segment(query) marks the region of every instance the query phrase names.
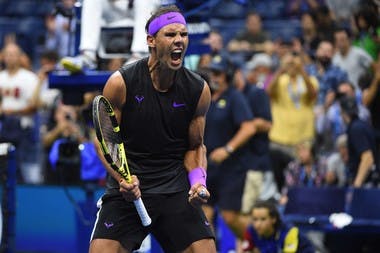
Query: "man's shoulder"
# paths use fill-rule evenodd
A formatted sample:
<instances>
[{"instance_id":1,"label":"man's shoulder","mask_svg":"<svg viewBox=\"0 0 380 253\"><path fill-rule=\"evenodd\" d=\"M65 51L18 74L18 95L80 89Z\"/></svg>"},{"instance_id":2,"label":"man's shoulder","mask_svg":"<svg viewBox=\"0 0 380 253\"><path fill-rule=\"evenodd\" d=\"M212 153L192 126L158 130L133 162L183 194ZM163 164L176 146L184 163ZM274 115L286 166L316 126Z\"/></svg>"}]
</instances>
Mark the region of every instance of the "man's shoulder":
<instances>
[{"instance_id":1,"label":"man's shoulder","mask_svg":"<svg viewBox=\"0 0 380 253\"><path fill-rule=\"evenodd\" d=\"M198 73L185 67L182 67L179 71L180 77L185 79L193 84L199 84L202 88L205 81L205 79Z\"/></svg>"},{"instance_id":2,"label":"man's shoulder","mask_svg":"<svg viewBox=\"0 0 380 253\"><path fill-rule=\"evenodd\" d=\"M148 58L142 58L131 62L127 62L118 70L121 72L126 71L130 71L136 68L137 67L141 67L145 64L147 64Z\"/></svg>"}]
</instances>

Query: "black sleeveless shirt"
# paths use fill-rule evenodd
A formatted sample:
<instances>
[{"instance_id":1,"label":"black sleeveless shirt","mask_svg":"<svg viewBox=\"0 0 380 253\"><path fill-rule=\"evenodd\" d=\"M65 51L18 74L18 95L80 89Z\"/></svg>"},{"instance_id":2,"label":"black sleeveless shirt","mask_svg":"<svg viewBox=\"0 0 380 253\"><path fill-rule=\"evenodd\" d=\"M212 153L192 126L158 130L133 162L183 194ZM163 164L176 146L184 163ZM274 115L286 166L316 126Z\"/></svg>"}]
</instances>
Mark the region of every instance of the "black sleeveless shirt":
<instances>
[{"instance_id":1,"label":"black sleeveless shirt","mask_svg":"<svg viewBox=\"0 0 380 253\"><path fill-rule=\"evenodd\" d=\"M189 187L186 170L184 166L184 156L189 146L188 134L190 122L193 118L199 99L203 89L204 81L199 75L183 67L176 71L173 84L167 92L159 92L154 88L148 68L148 57L131 64L124 66L119 70L125 82L127 93L126 102L122 108L121 129L130 171L140 179L140 189L146 193L170 193L185 190ZM108 187L119 189L118 183L112 177L108 182Z\"/></svg>"}]
</instances>

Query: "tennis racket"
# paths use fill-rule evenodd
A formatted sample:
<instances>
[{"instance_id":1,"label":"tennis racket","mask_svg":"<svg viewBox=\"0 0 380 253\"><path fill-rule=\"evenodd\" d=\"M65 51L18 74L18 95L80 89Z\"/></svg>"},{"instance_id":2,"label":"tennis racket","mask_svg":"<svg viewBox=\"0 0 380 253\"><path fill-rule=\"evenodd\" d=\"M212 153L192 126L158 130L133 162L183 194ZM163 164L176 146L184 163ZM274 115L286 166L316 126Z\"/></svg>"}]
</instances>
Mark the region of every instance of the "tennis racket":
<instances>
[{"instance_id":1,"label":"tennis racket","mask_svg":"<svg viewBox=\"0 0 380 253\"><path fill-rule=\"evenodd\" d=\"M99 95L94 98L93 105L93 120L97 138L100 144L104 157L111 167L113 169L119 173L127 182L131 183L131 177L126 157L125 151L120 132L120 128L117 121L113 108L109 101L103 95ZM141 198L139 198L133 201L143 225L147 226L151 224L151 219L148 214Z\"/></svg>"}]
</instances>

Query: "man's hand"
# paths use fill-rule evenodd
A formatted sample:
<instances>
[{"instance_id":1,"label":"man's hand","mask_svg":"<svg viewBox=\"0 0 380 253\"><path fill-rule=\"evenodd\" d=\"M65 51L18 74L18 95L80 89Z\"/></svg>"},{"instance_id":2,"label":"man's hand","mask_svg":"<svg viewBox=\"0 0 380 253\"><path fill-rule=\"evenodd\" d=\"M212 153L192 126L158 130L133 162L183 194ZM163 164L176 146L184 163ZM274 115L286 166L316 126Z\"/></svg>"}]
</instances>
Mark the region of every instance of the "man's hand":
<instances>
[{"instance_id":1,"label":"man's hand","mask_svg":"<svg viewBox=\"0 0 380 253\"><path fill-rule=\"evenodd\" d=\"M121 179L119 182L119 190L122 194L125 200L129 201L133 201L141 197L141 192L139 188L139 182L138 178L134 175L132 175L131 178L131 183L128 183L125 179Z\"/></svg>"},{"instance_id":2,"label":"man's hand","mask_svg":"<svg viewBox=\"0 0 380 253\"><path fill-rule=\"evenodd\" d=\"M193 205L205 204L210 197L210 194L205 186L199 183L196 183L190 188L189 193L189 199L188 197L189 202Z\"/></svg>"},{"instance_id":3,"label":"man's hand","mask_svg":"<svg viewBox=\"0 0 380 253\"><path fill-rule=\"evenodd\" d=\"M220 147L218 148L217 148L210 153L209 157L211 161L217 164L219 164L226 160L230 155L227 151L225 147Z\"/></svg>"}]
</instances>

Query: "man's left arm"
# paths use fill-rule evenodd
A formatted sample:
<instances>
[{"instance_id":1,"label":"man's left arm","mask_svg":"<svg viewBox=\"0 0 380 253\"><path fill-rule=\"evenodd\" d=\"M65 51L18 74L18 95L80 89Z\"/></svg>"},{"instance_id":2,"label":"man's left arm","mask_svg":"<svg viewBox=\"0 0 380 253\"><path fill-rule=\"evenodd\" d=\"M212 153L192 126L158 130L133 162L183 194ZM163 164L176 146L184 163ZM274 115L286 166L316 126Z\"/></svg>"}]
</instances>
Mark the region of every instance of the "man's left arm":
<instances>
[{"instance_id":1,"label":"man's left arm","mask_svg":"<svg viewBox=\"0 0 380 253\"><path fill-rule=\"evenodd\" d=\"M361 154L359 166L357 172L357 174L355 178L353 186L356 187L361 187L366 180L366 179L370 172L372 167L374 164L374 158L371 150L367 150L361 153Z\"/></svg>"},{"instance_id":2,"label":"man's left arm","mask_svg":"<svg viewBox=\"0 0 380 253\"><path fill-rule=\"evenodd\" d=\"M206 187L206 173L207 167L206 148L203 142L206 117L207 112L209 108L211 99L211 94L208 86L205 82L201 96L198 103L196 111L194 117L191 122L189 128L189 148L185 155L184 162L185 167L188 173L188 177L190 184L189 197L189 201L192 203L201 202L205 203L210 195ZM199 197L201 193L202 197Z\"/></svg>"}]
</instances>

